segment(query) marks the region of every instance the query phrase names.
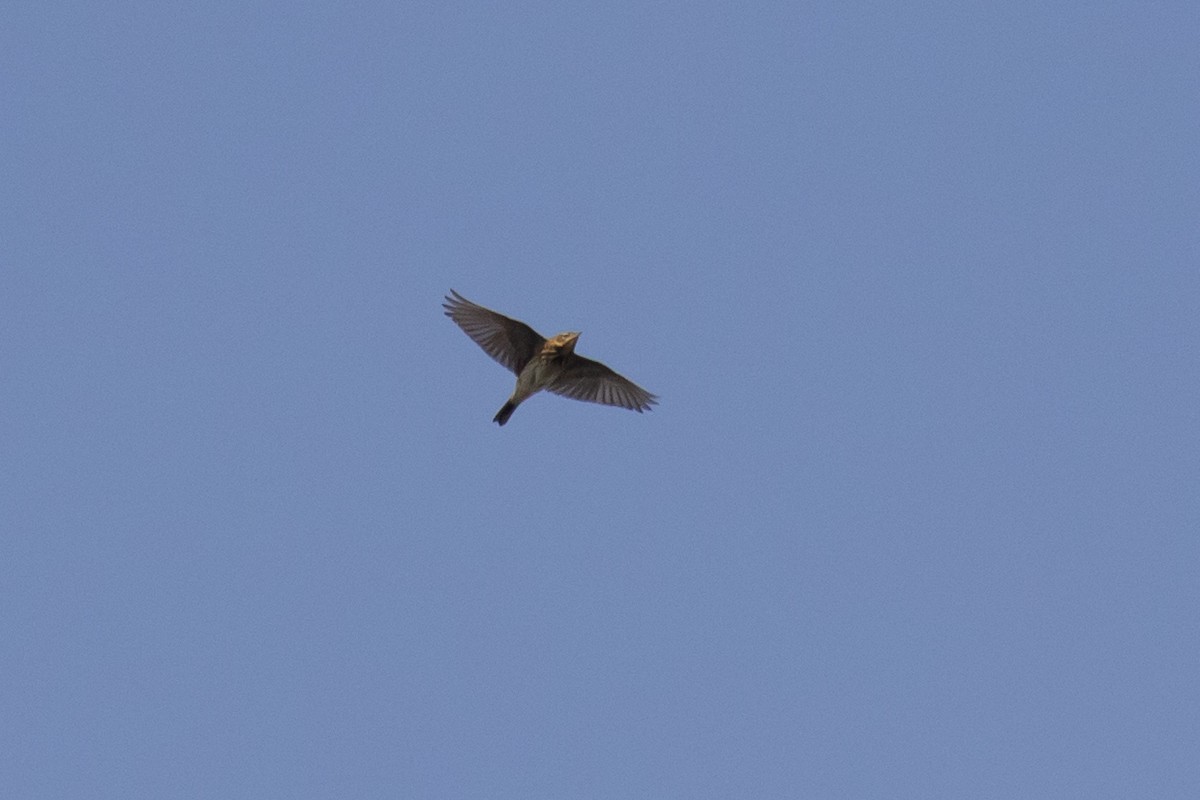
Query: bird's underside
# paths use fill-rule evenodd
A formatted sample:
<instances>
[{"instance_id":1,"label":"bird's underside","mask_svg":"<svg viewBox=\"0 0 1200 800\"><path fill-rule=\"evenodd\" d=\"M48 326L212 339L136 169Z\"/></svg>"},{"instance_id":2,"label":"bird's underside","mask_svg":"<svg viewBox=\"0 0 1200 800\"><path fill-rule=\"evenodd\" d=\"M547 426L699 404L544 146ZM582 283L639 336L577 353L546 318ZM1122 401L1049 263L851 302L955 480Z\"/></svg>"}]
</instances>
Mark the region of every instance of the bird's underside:
<instances>
[{"instance_id":1,"label":"bird's underside","mask_svg":"<svg viewBox=\"0 0 1200 800\"><path fill-rule=\"evenodd\" d=\"M503 426L520 403L539 391L544 390L572 399L626 408L642 413L657 403L657 397L601 363L578 355L574 352L580 333L565 332L547 340L526 324L471 302L452 290L443 305L447 315L492 358L516 374L517 382L513 394L492 420Z\"/></svg>"}]
</instances>

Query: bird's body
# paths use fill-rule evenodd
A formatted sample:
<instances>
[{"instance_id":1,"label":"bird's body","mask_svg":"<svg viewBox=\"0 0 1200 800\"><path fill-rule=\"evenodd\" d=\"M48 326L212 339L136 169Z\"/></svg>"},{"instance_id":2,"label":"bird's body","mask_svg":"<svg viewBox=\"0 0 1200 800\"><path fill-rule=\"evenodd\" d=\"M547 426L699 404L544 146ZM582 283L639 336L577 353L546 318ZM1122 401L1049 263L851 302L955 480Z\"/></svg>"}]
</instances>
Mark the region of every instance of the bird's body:
<instances>
[{"instance_id":1,"label":"bird's body","mask_svg":"<svg viewBox=\"0 0 1200 800\"><path fill-rule=\"evenodd\" d=\"M565 364L565 357L562 351L566 343L565 334L559 336L547 341L537 355L529 360L518 374L516 386L512 395L493 420L502 426L521 402L557 381L563 375Z\"/></svg>"},{"instance_id":2,"label":"bird's body","mask_svg":"<svg viewBox=\"0 0 1200 800\"><path fill-rule=\"evenodd\" d=\"M527 325L470 302L452 290L444 303L445 313L492 357L517 375L516 388L492 421L504 425L520 403L544 389L569 398L622 407L642 413L657 402L657 397L600 363L574 354L580 332L565 332L549 339L543 338Z\"/></svg>"}]
</instances>

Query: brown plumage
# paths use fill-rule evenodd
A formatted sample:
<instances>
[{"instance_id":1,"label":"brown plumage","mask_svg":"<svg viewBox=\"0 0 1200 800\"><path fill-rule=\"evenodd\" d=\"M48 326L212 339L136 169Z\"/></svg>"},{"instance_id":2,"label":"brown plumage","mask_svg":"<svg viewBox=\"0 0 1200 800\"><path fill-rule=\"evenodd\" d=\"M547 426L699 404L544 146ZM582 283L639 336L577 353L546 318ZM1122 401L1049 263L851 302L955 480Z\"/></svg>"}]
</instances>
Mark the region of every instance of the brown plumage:
<instances>
[{"instance_id":1,"label":"brown plumage","mask_svg":"<svg viewBox=\"0 0 1200 800\"><path fill-rule=\"evenodd\" d=\"M447 315L491 357L517 375L517 384L512 395L492 420L503 426L520 403L542 389L568 398L626 408L641 413L657 403L657 397L601 363L576 355L574 351L580 332L566 332L547 340L524 323L507 317L471 302L452 290L443 305Z\"/></svg>"}]
</instances>

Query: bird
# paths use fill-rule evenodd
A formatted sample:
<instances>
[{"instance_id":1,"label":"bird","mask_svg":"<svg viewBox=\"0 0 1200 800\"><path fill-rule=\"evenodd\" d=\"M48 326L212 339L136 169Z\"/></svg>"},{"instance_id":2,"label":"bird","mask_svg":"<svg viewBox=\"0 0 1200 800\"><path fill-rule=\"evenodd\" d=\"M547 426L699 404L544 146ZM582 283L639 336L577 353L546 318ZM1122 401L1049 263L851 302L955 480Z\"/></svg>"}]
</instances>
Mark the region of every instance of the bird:
<instances>
[{"instance_id":1,"label":"bird","mask_svg":"<svg viewBox=\"0 0 1200 800\"><path fill-rule=\"evenodd\" d=\"M471 302L452 289L443 302L444 313L493 359L517 375L515 390L492 420L502 426L506 424L519 404L543 389L567 398L625 408L642 413L658 402L659 398L601 363L576 354L575 348L581 333L577 331L567 331L550 338L543 337L528 325Z\"/></svg>"}]
</instances>

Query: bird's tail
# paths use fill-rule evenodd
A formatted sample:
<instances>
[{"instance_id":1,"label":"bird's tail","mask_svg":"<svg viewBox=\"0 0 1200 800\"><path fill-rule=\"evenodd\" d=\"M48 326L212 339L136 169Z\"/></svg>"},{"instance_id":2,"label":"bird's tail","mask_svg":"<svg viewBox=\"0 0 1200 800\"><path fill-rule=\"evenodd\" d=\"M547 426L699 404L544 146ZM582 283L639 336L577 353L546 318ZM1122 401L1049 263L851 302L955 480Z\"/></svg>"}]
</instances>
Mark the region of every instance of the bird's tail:
<instances>
[{"instance_id":1,"label":"bird's tail","mask_svg":"<svg viewBox=\"0 0 1200 800\"><path fill-rule=\"evenodd\" d=\"M502 426L507 422L515 410L518 405L509 399L497 413L493 420L495 422Z\"/></svg>"}]
</instances>

